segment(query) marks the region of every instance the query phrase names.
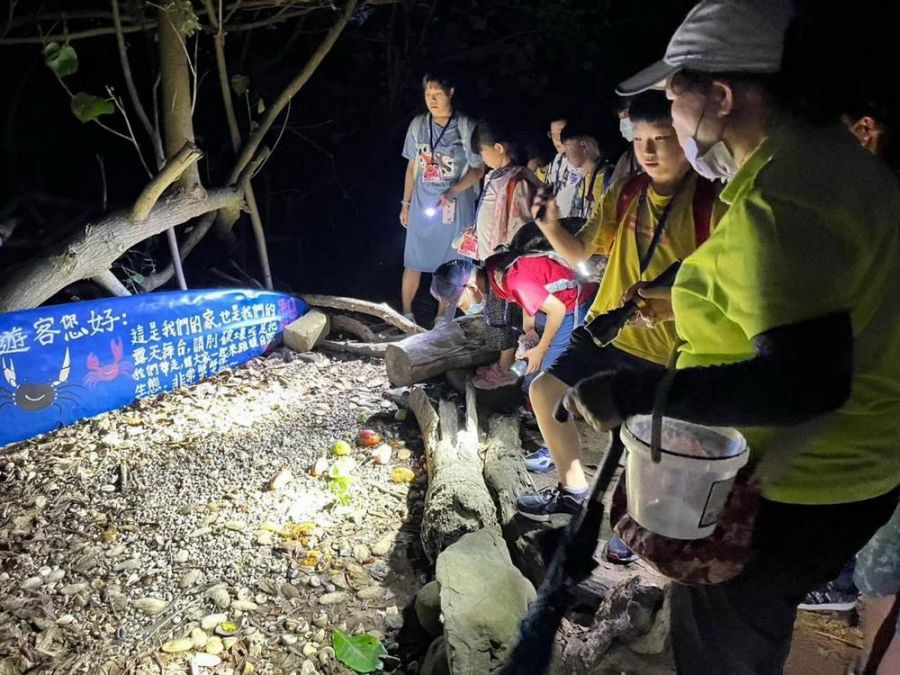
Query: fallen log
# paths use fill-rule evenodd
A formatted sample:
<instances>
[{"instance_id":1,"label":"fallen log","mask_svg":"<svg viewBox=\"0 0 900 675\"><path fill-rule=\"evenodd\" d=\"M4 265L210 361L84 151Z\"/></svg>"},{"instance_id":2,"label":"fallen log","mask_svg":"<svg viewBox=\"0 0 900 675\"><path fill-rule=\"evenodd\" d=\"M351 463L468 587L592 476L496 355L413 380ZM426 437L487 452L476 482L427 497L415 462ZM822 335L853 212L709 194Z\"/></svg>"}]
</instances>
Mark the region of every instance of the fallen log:
<instances>
[{"instance_id":1,"label":"fallen log","mask_svg":"<svg viewBox=\"0 0 900 675\"><path fill-rule=\"evenodd\" d=\"M498 358L499 352L489 343L487 326L482 317L474 316L443 323L429 332L409 337L389 345L385 355L387 375L392 386L403 386L424 381L454 369L469 368L490 363Z\"/></svg>"},{"instance_id":2,"label":"fallen log","mask_svg":"<svg viewBox=\"0 0 900 675\"><path fill-rule=\"evenodd\" d=\"M408 334L413 335L425 332L425 329L411 321L385 303L375 303L354 298L312 294L302 294L301 299L308 304L316 307L360 313L375 316Z\"/></svg>"},{"instance_id":3,"label":"fallen log","mask_svg":"<svg viewBox=\"0 0 900 675\"><path fill-rule=\"evenodd\" d=\"M323 340L318 346L322 350L333 352L355 354L355 355L384 358L387 344L371 343L363 343L348 341Z\"/></svg>"},{"instance_id":4,"label":"fallen log","mask_svg":"<svg viewBox=\"0 0 900 675\"><path fill-rule=\"evenodd\" d=\"M482 474L483 465L479 452L476 417L474 410L468 411L466 425L460 431L457 406L442 399L439 403L440 439L429 453L428 444L434 440L426 440L426 458L428 466L429 483L421 525L421 536L423 547L430 560L434 561L441 552L465 534L485 528L500 533L496 511ZM417 420L425 420L429 430L433 428L434 420L425 409L421 418L417 415ZM415 411L415 403L411 394L410 407ZM417 403L422 403L420 396L416 396ZM423 438L427 431L423 427Z\"/></svg>"},{"instance_id":5,"label":"fallen log","mask_svg":"<svg viewBox=\"0 0 900 675\"><path fill-rule=\"evenodd\" d=\"M433 456L439 442L439 428L440 422L437 414L430 400L422 387L414 387L410 392L406 403L416 418L422 435L425 454L429 485L431 484L433 476L432 471L434 463Z\"/></svg>"},{"instance_id":6,"label":"fallen log","mask_svg":"<svg viewBox=\"0 0 900 675\"><path fill-rule=\"evenodd\" d=\"M345 334L349 334L354 336L365 342L376 342L376 335L366 324L361 321L343 315L333 314L331 317L331 323L332 329Z\"/></svg>"},{"instance_id":7,"label":"fallen log","mask_svg":"<svg viewBox=\"0 0 900 675\"><path fill-rule=\"evenodd\" d=\"M512 523L516 513L516 501L522 493L536 490L526 469L520 447L519 432L519 423L516 417L505 415L494 415L490 421L484 463L484 478L489 490L497 505L499 521L504 530Z\"/></svg>"}]
</instances>

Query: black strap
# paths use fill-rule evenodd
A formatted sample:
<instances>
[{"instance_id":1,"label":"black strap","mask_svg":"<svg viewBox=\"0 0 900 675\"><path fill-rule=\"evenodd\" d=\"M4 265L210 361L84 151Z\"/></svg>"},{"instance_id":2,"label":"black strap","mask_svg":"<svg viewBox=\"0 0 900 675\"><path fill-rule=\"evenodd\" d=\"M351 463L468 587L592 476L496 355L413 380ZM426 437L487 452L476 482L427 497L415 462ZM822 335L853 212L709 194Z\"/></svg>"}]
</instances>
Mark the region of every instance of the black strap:
<instances>
[{"instance_id":1,"label":"black strap","mask_svg":"<svg viewBox=\"0 0 900 675\"><path fill-rule=\"evenodd\" d=\"M648 267L659 244L672 208L674 204L687 182L689 171L682 179L671 199L663 210L656 227L647 250L640 261L640 276L642 277ZM646 206L649 184L644 186L641 192L636 213L636 221L635 233L637 234L638 224L642 208ZM635 242L638 243L637 236L635 237Z\"/></svg>"},{"instance_id":2,"label":"black strap","mask_svg":"<svg viewBox=\"0 0 900 675\"><path fill-rule=\"evenodd\" d=\"M433 161L435 149L440 143L445 133L454 119L455 111L453 111L446 125L442 128L440 133L438 136L437 141L434 140L433 129L433 115L429 114L428 118L429 124L429 137L432 160Z\"/></svg>"}]
</instances>

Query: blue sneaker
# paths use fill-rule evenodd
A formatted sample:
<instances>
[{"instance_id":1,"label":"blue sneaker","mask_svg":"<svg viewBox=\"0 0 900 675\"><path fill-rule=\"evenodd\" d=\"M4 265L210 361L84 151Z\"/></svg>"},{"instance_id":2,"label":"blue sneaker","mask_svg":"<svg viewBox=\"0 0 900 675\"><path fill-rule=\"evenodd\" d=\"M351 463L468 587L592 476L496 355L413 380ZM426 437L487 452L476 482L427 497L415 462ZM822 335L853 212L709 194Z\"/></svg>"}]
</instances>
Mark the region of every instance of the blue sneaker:
<instances>
[{"instance_id":1,"label":"blue sneaker","mask_svg":"<svg viewBox=\"0 0 900 675\"><path fill-rule=\"evenodd\" d=\"M638 560L639 556L632 551L617 535L612 534L606 545L605 552L605 556L608 561L617 564L628 564Z\"/></svg>"},{"instance_id":2,"label":"blue sneaker","mask_svg":"<svg viewBox=\"0 0 900 675\"><path fill-rule=\"evenodd\" d=\"M555 465L551 455L549 449L545 447L541 447L540 449L530 454L525 457L525 464L528 471L533 473L544 474L554 470Z\"/></svg>"},{"instance_id":3,"label":"blue sneaker","mask_svg":"<svg viewBox=\"0 0 900 675\"><path fill-rule=\"evenodd\" d=\"M590 490L586 489L580 493L572 493L557 486L546 488L537 493L521 495L517 501L517 512L526 518L540 522L550 521L550 516L557 513L573 515L577 514L582 508L590 495Z\"/></svg>"}]
</instances>

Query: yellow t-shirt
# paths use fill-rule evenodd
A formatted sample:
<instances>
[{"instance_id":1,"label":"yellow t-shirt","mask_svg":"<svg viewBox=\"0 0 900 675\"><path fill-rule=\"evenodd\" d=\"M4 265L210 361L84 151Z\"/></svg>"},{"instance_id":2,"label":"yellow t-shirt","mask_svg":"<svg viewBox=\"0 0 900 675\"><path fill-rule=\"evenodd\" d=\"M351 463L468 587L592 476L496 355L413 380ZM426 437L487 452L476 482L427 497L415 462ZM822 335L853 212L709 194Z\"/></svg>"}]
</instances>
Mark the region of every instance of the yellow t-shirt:
<instances>
[{"instance_id":1,"label":"yellow t-shirt","mask_svg":"<svg viewBox=\"0 0 900 675\"><path fill-rule=\"evenodd\" d=\"M771 329L841 312L850 312L854 335L854 376L849 400L840 409L803 424L773 428L742 428L752 452L764 459L760 467L765 497L780 502L803 504L830 504L860 501L882 495L900 483L900 188L894 175L880 161L864 152L843 128L820 130L796 126L779 130L753 153L722 193L721 199L730 205L711 238L683 263L672 292L678 332L685 341L678 359L678 368L734 363L755 356L750 339Z\"/></svg>"},{"instance_id":2,"label":"yellow t-shirt","mask_svg":"<svg viewBox=\"0 0 900 675\"><path fill-rule=\"evenodd\" d=\"M589 242L595 254L608 255L608 263L597 295L587 316L586 321L620 306L622 297L626 290L639 281L653 279L674 262L685 258L696 249L693 202L697 176L692 174L677 196L661 196L654 191L652 185L648 187L646 205L638 219L639 197L635 197L618 223L616 218L619 199L627 180L613 185L603 197L594 215L579 235L583 241ZM666 364L677 343L677 337L674 325L670 321L653 328L625 327L613 343L615 347L635 356L662 365ZM664 210L671 200L675 200L670 209L660 241L644 274L640 275L640 258L648 247L654 231Z\"/></svg>"}]
</instances>

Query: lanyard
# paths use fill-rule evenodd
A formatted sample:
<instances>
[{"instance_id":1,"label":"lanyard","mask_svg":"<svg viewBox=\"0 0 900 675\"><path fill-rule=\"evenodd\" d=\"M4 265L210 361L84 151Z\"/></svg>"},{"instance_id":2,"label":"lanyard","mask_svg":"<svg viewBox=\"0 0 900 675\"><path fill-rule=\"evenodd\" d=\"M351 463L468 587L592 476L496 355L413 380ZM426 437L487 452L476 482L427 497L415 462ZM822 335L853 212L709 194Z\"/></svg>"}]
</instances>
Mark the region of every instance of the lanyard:
<instances>
[{"instance_id":1,"label":"lanyard","mask_svg":"<svg viewBox=\"0 0 900 675\"><path fill-rule=\"evenodd\" d=\"M642 277L649 265L660 241L672 208L679 195L686 184L690 172L688 172L681 181L671 199L664 209L655 228L648 248L640 262L640 277ZM635 231L637 234L637 227L641 212L644 207L648 208L648 219L650 214L649 208L647 205L647 192L649 188L649 182L643 188L640 194L636 215L636 224ZM637 235L635 239L637 245Z\"/></svg>"},{"instance_id":2,"label":"lanyard","mask_svg":"<svg viewBox=\"0 0 900 675\"><path fill-rule=\"evenodd\" d=\"M433 115L429 114L429 137L432 160L433 161L435 149L440 143L445 133L454 119L455 111L453 111L446 125L441 130L437 138L437 141L434 140L433 129Z\"/></svg>"}]
</instances>

